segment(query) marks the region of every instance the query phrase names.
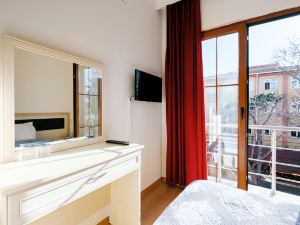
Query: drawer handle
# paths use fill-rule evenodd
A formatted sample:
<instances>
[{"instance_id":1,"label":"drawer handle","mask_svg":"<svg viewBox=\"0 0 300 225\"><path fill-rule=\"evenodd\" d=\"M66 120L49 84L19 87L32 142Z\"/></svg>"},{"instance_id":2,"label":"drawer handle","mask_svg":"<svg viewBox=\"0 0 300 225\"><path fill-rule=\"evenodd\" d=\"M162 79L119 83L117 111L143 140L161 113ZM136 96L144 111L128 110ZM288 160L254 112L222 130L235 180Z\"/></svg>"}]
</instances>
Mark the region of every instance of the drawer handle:
<instances>
[{"instance_id":1,"label":"drawer handle","mask_svg":"<svg viewBox=\"0 0 300 225\"><path fill-rule=\"evenodd\" d=\"M96 177L90 178L89 179L87 182L87 184L90 184L95 182L107 174L107 172L104 173Z\"/></svg>"}]
</instances>

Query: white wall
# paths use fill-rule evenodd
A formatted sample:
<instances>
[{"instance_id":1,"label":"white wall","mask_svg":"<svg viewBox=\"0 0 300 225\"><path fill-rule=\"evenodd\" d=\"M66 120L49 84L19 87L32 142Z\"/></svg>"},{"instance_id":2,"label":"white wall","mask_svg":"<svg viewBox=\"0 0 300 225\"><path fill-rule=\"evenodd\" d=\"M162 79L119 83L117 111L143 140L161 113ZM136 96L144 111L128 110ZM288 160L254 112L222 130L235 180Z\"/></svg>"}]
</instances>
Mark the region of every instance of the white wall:
<instances>
[{"instance_id":1,"label":"white wall","mask_svg":"<svg viewBox=\"0 0 300 225\"><path fill-rule=\"evenodd\" d=\"M233 0L201 0L201 11L202 29L203 31L219 27L252 18L268 14L274 12L295 7L300 6L300 0ZM162 122L162 176L165 177L166 175L166 157L167 145L166 137L167 139L166 128L165 107L162 107L162 114L163 115ZM163 15L162 24L162 62L166 61L165 60L166 38L166 10L165 8L161 10ZM164 80L164 65L162 68L162 75ZM165 94L163 98L165 102Z\"/></svg>"},{"instance_id":2,"label":"white wall","mask_svg":"<svg viewBox=\"0 0 300 225\"><path fill-rule=\"evenodd\" d=\"M300 6L300 0L200 0L201 2L202 26L202 30L207 30L226 25L234 23L240 21L268 14L274 12L295 7ZM173 4L181 0L155 0L157 9L162 9L166 7L166 5Z\"/></svg>"},{"instance_id":3,"label":"white wall","mask_svg":"<svg viewBox=\"0 0 300 225\"><path fill-rule=\"evenodd\" d=\"M274 12L295 7L300 6L300 0L201 0L202 27L202 30L207 30L226 25L234 23L240 21L264 15Z\"/></svg>"},{"instance_id":4,"label":"white wall","mask_svg":"<svg viewBox=\"0 0 300 225\"><path fill-rule=\"evenodd\" d=\"M15 67L15 113L40 113L63 112L68 112L70 115L70 132L73 133L73 65L72 63L31 52L20 49L15 49L14 55Z\"/></svg>"},{"instance_id":5,"label":"white wall","mask_svg":"<svg viewBox=\"0 0 300 225\"><path fill-rule=\"evenodd\" d=\"M54 48L64 50L80 56L100 61L106 65L106 71L104 84L105 91L104 98L105 130L107 138L125 140L131 139L146 146L142 154L142 188L146 187L161 177L161 109L161 105L142 102L136 104L130 109L131 104L129 99L134 92L134 69L136 68L161 76L161 17L160 12L156 10L154 0L128 0L126 4L119 0L53 0L49 1L29 0L24 1L12 0L0 0L0 34L6 34ZM130 121L130 111L135 115L139 115L137 119ZM144 118L142 123L140 118ZM134 128L131 132L130 127Z\"/></svg>"},{"instance_id":6,"label":"white wall","mask_svg":"<svg viewBox=\"0 0 300 225\"><path fill-rule=\"evenodd\" d=\"M12 35L20 38L77 54L84 57L91 58L104 63L107 68L105 78L105 100L104 111L106 119L104 123L107 138L125 140L130 139L130 107L129 98L134 92L134 69L138 68L157 75L161 75L161 17L152 0L130 0L125 4L120 0L90 0L86 1L76 0L60 0L46 1L30 0L26 1L8 0L0 0L0 33ZM161 124L161 114L157 115L155 107L150 108L147 102L136 107L137 112L143 114L153 113L153 117L149 118L142 124L134 125L135 121L131 121L131 127L137 129L134 133L142 133L153 124ZM144 151L161 152L161 147L157 148L156 142L160 142L156 134L161 134L159 127L155 135L146 133L143 140L132 137L138 142L147 146ZM161 164L160 158L157 158L151 167L143 168L151 173L152 168L160 168ZM145 183L142 176L142 187L148 186L149 182ZM158 179L161 173L152 176Z\"/></svg>"},{"instance_id":7,"label":"white wall","mask_svg":"<svg viewBox=\"0 0 300 225\"><path fill-rule=\"evenodd\" d=\"M132 141L137 142L144 143L145 149L142 153L142 165L141 176L143 180L141 186L142 189L144 189L155 181L161 177L161 150L157 152L157 149L161 149L162 131L161 133L162 125L161 117L162 107L162 103L147 102L135 101L131 101L131 117L133 122L132 125ZM153 138L153 142L150 142L149 137ZM143 128L143 130L140 129Z\"/></svg>"}]
</instances>

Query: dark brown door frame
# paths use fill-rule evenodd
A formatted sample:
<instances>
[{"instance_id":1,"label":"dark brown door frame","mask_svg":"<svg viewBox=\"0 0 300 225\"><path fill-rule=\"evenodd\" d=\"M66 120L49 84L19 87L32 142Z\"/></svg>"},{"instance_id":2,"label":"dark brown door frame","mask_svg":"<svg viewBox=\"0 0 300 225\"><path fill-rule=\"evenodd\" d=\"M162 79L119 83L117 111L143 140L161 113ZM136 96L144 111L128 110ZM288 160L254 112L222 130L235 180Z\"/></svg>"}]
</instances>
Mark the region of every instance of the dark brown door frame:
<instances>
[{"instance_id":1,"label":"dark brown door frame","mask_svg":"<svg viewBox=\"0 0 300 225\"><path fill-rule=\"evenodd\" d=\"M247 160L247 140L248 118L248 78L248 27L252 25L258 24L275 20L300 14L300 6L297 7L281 11L250 19L229 25L202 32L201 35L203 40L205 40L233 33L239 33L239 109L240 111L238 121L238 188L242 189L247 190L247 175L248 171Z\"/></svg>"},{"instance_id":2,"label":"dark brown door frame","mask_svg":"<svg viewBox=\"0 0 300 225\"><path fill-rule=\"evenodd\" d=\"M73 67L73 112L74 130L74 137L79 137L79 100L78 89L79 91L79 69L78 71L79 67L77 63L76 65L74 62Z\"/></svg>"}]
</instances>

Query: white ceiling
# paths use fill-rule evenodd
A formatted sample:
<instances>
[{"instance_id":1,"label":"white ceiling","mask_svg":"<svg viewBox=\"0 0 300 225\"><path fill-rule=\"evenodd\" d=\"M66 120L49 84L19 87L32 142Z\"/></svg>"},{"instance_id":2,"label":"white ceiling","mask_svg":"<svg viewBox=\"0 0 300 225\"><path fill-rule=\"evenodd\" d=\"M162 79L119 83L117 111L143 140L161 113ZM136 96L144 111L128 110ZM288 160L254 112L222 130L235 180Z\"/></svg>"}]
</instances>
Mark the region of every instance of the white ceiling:
<instances>
[{"instance_id":1,"label":"white ceiling","mask_svg":"<svg viewBox=\"0 0 300 225\"><path fill-rule=\"evenodd\" d=\"M155 1L156 10L157 9L161 9L166 7L167 5L172 4L181 0L152 0Z\"/></svg>"}]
</instances>

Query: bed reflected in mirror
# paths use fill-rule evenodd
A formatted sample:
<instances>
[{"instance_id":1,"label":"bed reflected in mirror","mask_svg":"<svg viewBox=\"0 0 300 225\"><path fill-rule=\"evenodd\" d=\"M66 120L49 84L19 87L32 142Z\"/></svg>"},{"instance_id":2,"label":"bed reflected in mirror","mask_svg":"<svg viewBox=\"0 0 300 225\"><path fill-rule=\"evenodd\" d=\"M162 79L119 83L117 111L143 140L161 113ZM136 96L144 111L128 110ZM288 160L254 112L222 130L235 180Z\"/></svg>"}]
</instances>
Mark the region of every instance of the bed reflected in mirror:
<instances>
[{"instance_id":1,"label":"bed reflected in mirror","mask_svg":"<svg viewBox=\"0 0 300 225\"><path fill-rule=\"evenodd\" d=\"M102 136L102 70L80 65L67 61L18 48L14 48L14 69L15 103L15 148L42 146L55 142L80 137L86 137L90 138Z\"/></svg>"}]
</instances>

